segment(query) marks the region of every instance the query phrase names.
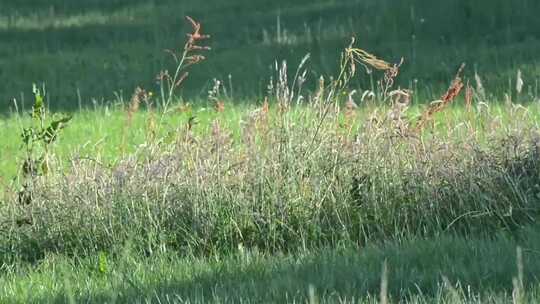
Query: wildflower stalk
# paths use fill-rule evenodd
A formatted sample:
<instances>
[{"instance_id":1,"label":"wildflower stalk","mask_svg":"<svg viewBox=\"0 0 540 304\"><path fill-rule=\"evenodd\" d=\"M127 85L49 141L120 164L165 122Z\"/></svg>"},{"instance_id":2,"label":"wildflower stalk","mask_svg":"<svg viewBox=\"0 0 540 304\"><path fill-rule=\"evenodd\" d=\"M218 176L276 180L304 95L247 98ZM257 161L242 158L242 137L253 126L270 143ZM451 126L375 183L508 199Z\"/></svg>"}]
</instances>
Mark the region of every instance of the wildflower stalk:
<instances>
[{"instance_id":1,"label":"wildflower stalk","mask_svg":"<svg viewBox=\"0 0 540 304\"><path fill-rule=\"evenodd\" d=\"M172 101L175 91L184 81L188 77L189 73L185 72L182 73L185 69L206 59L206 57L202 55L193 53L197 51L204 51L212 49L207 46L201 46L197 44L200 41L206 40L210 38L210 35L201 34L201 24L190 17L186 16L187 21L190 23L193 29L192 33L187 33L188 39L183 48L181 55L177 56L175 51L171 50L165 50L172 55L177 65L174 75L171 78L168 71L161 72L158 77L162 85L164 80L166 80L168 84L168 91L166 97L164 94L163 86L161 87L163 103L165 110Z\"/></svg>"}]
</instances>

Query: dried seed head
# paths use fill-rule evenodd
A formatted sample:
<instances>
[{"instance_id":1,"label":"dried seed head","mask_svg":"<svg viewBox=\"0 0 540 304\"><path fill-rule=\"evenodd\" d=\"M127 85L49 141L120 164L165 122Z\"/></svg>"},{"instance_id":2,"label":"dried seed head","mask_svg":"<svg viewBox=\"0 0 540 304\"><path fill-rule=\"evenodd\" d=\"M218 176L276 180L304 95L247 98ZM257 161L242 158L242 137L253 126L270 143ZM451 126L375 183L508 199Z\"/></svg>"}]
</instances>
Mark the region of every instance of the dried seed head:
<instances>
[{"instance_id":1,"label":"dried seed head","mask_svg":"<svg viewBox=\"0 0 540 304\"><path fill-rule=\"evenodd\" d=\"M357 104L354 101L353 97L356 93L358 91L354 90L350 92L348 96L348 99L345 106L347 111L353 111L358 108Z\"/></svg>"},{"instance_id":2,"label":"dried seed head","mask_svg":"<svg viewBox=\"0 0 540 304\"><path fill-rule=\"evenodd\" d=\"M265 97L264 103L263 104L262 111L265 115L269 113L269 106L268 97Z\"/></svg>"},{"instance_id":3,"label":"dried seed head","mask_svg":"<svg viewBox=\"0 0 540 304\"><path fill-rule=\"evenodd\" d=\"M518 69L517 73L516 86L516 90L518 94L521 94L524 84L524 82L522 78L522 73L520 69Z\"/></svg>"},{"instance_id":4,"label":"dried seed head","mask_svg":"<svg viewBox=\"0 0 540 304\"><path fill-rule=\"evenodd\" d=\"M191 65L196 64L206 59L206 57L202 55L194 55L186 57L187 65Z\"/></svg>"},{"instance_id":5,"label":"dried seed head","mask_svg":"<svg viewBox=\"0 0 540 304\"><path fill-rule=\"evenodd\" d=\"M189 72L184 72L184 74L182 74L182 75L175 84L175 87L179 87L189 75Z\"/></svg>"},{"instance_id":6,"label":"dried seed head","mask_svg":"<svg viewBox=\"0 0 540 304\"><path fill-rule=\"evenodd\" d=\"M432 102L430 105L422 114L416 126L416 131L421 131L425 127L428 122L432 120L434 114L443 110L459 95L464 86L461 75L465 67L465 62L460 67L452 83L447 91L441 98L442 99Z\"/></svg>"},{"instance_id":7,"label":"dried seed head","mask_svg":"<svg viewBox=\"0 0 540 304\"><path fill-rule=\"evenodd\" d=\"M210 50L210 47L204 46L199 46L195 44L199 41L205 40L210 38L210 35L200 34L201 28L201 24L190 17L186 15L186 18L189 22L191 25L193 29L192 33L187 34L188 38L189 38L184 48L187 52L195 50Z\"/></svg>"},{"instance_id":8,"label":"dried seed head","mask_svg":"<svg viewBox=\"0 0 540 304\"><path fill-rule=\"evenodd\" d=\"M221 113L225 111L225 103L221 100L217 100L214 105L214 109L216 112Z\"/></svg>"},{"instance_id":9,"label":"dried seed head","mask_svg":"<svg viewBox=\"0 0 540 304\"><path fill-rule=\"evenodd\" d=\"M170 79L170 76L168 71L166 70L164 71L160 71L158 75L156 75L156 80L162 82L160 81L164 81Z\"/></svg>"},{"instance_id":10,"label":"dried seed head","mask_svg":"<svg viewBox=\"0 0 540 304\"><path fill-rule=\"evenodd\" d=\"M467 111L470 112L472 109L472 105L474 94L474 89L470 86L469 82L467 82L465 94L465 102Z\"/></svg>"}]
</instances>

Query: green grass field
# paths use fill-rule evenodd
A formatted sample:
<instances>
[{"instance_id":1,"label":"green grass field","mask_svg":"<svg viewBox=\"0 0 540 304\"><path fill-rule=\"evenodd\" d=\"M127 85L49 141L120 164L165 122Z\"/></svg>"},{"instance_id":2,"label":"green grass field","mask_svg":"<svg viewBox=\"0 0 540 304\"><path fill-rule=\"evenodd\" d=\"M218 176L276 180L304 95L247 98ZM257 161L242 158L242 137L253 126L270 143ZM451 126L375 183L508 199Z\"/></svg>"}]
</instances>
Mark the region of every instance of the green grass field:
<instances>
[{"instance_id":1,"label":"green grass field","mask_svg":"<svg viewBox=\"0 0 540 304\"><path fill-rule=\"evenodd\" d=\"M155 77L161 69L170 68L174 63L162 50L181 47L186 29L183 15L191 15L203 23L204 31L213 35L211 43L213 50L209 59L194 70L184 90L184 97L205 97L214 77L228 83L231 74L232 97L239 100L265 94L274 61L287 60L293 69L307 52L311 54L309 81L316 82L319 75L334 73L339 53L349 42L351 36L356 36L360 46L396 63L403 56L406 64L399 79L400 86L414 88L420 96L438 97L438 90L443 90L462 61L469 64L468 74L472 75L476 69L488 90L500 100L514 82L517 70L522 69L528 92L538 97L540 34L536 13L540 8L535 0L503 1L479 1L453 0L440 3L411 0L398 2L373 0L363 1L256 1L235 0L224 3L218 0L201 1L88 1L76 4L67 0L43 1L4 0L0 5L0 89L1 110L12 107L14 99L30 107L32 83L45 84L52 108L72 110L92 105L93 98L99 104L118 100L118 95L128 99L135 87L141 85L150 90L156 90ZM370 77L355 79L357 87L371 88Z\"/></svg>"},{"instance_id":2,"label":"green grass field","mask_svg":"<svg viewBox=\"0 0 540 304\"><path fill-rule=\"evenodd\" d=\"M84 259L76 259L50 255L34 267L17 266L7 269L1 280L0 301L8 303L240 303L380 303L382 281L386 282L388 298L392 304L402 300L411 303L513 303L536 303L540 298L537 274L540 269L538 261L540 235L535 227L522 233L518 241L504 234L496 235L493 240L444 237L437 240L410 240L398 245L385 244L356 248L339 248L270 255L251 250L244 249L226 257L201 258L197 257L182 257L172 254L161 254L148 258L133 256L129 249L122 251L119 257L102 256ZM523 244L522 259L518 259L516 247ZM515 289L512 279L521 280ZM383 272L385 262L388 270Z\"/></svg>"},{"instance_id":3,"label":"green grass field","mask_svg":"<svg viewBox=\"0 0 540 304\"><path fill-rule=\"evenodd\" d=\"M534 0L502 1L369 1L204 1L66 1L6 0L0 2L0 226L0 303L534 303L540 301L540 227L540 91L540 25L535 15L540 5ZM183 18L187 14L201 22L204 38ZM174 49L181 60L177 64L163 49ZM157 81L155 76L164 69L171 71ZM187 65L190 75L179 81ZM347 47L353 35L357 43ZM197 49L209 44L211 51ZM393 65L404 57L403 66ZM468 65L456 74L462 62Z\"/></svg>"}]
</instances>

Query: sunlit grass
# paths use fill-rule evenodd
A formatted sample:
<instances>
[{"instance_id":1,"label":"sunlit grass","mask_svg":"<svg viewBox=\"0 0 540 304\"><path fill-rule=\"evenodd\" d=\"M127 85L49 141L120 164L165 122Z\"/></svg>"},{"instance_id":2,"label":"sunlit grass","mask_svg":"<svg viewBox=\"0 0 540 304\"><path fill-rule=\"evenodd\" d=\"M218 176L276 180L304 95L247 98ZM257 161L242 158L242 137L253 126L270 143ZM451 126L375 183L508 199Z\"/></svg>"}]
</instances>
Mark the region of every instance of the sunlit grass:
<instances>
[{"instance_id":1,"label":"sunlit grass","mask_svg":"<svg viewBox=\"0 0 540 304\"><path fill-rule=\"evenodd\" d=\"M94 110L86 110L74 112L74 118L55 146L55 151L59 159L66 160L75 157L98 156L112 163L121 156L121 149L127 117L127 113L119 105L108 107L100 107ZM196 102L197 106L184 106L180 104L174 107L165 114L153 113L159 121L157 137L164 137L171 132L176 132L178 128L186 124L191 116L196 116L198 122L194 129L198 132L209 133L212 121L218 118L237 136L243 120L257 105L239 104L227 104L225 113L217 113L213 110L211 105L205 107ZM0 119L0 124L4 140L0 146L4 154L12 157L0 159L0 175L6 180L16 177L22 154L20 135L23 128L28 126L30 119L25 115L16 114ZM144 144L147 138L149 111L142 110L136 114L132 125L127 131L124 152L134 152L138 146ZM441 131L450 133L463 124L463 118L467 116L465 108L461 106L454 106L449 110L437 116L438 121L437 125ZM499 103L485 105L496 118L500 125L506 124L514 119L506 106ZM518 113L529 114L529 119L540 121L540 105L535 103L524 106L514 106ZM359 120L364 119L377 108L379 112L384 110L384 106L372 106L359 108ZM411 118L418 117L424 106L418 105L409 110Z\"/></svg>"},{"instance_id":2,"label":"sunlit grass","mask_svg":"<svg viewBox=\"0 0 540 304\"><path fill-rule=\"evenodd\" d=\"M10 14L6 11L0 12L0 31L32 31L59 30L73 28L79 28L91 26L116 25L116 26L132 24L136 19L138 24L148 23L138 18L156 7L152 4L136 4L129 7L106 11L88 9L80 13L68 14L61 12L57 13L54 5L50 5L47 9L39 10L35 10L30 13L22 13L16 10Z\"/></svg>"}]
</instances>

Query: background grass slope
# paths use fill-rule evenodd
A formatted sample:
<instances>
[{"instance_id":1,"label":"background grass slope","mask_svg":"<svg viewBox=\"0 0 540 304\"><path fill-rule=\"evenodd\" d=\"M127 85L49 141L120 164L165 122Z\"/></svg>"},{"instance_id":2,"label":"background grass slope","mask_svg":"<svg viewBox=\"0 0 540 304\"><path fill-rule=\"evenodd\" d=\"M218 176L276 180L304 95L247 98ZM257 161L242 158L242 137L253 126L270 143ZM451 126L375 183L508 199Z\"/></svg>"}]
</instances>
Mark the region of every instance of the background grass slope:
<instances>
[{"instance_id":1,"label":"background grass slope","mask_svg":"<svg viewBox=\"0 0 540 304\"><path fill-rule=\"evenodd\" d=\"M431 1L411 0L397 2L388 0L298 1L257 1L231 0L226 2L215 0L202 2L192 0L180 1L68 1L4 0L0 6L0 110L6 110L16 97L19 103L30 104L31 82L45 83L49 92L48 96L53 108L73 109L91 104L92 97L99 101L117 99L119 94L128 96L138 84L155 90L154 75L173 64L162 50L179 47L186 29L182 17L190 14L204 23L204 30L213 35L213 51L209 59L195 70L186 85L185 96L205 95L213 77L227 81L230 74L235 99L264 95L274 60L287 59L292 67L308 52L312 54L312 80L335 69L338 53L356 35L361 46L393 61L406 58L406 67L400 79L401 85L412 87L425 96L438 95L435 89L446 84L460 62L470 63L469 73L476 69L491 92L499 97L507 91L518 68L523 70L527 91L538 94L540 35L540 22L536 16L540 3L534 0ZM370 89L370 79L358 80L357 86Z\"/></svg>"}]
</instances>

